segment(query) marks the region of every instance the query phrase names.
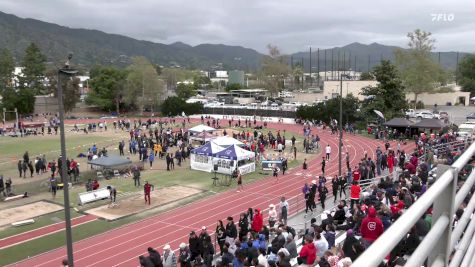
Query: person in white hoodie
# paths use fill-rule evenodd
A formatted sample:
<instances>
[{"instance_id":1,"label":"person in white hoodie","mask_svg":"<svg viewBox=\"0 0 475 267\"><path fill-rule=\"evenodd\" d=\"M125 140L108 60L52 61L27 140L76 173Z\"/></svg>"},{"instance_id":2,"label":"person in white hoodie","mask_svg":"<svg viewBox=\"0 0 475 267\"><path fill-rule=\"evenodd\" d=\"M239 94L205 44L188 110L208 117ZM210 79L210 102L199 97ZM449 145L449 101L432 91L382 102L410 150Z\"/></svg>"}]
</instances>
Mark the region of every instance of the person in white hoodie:
<instances>
[{"instance_id":1,"label":"person in white hoodie","mask_svg":"<svg viewBox=\"0 0 475 267\"><path fill-rule=\"evenodd\" d=\"M266 252L264 248L259 248L258 251L258 264L259 266L268 267L268 262L265 255Z\"/></svg>"},{"instance_id":2,"label":"person in white hoodie","mask_svg":"<svg viewBox=\"0 0 475 267\"><path fill-rule=\"evenodd\" d=\"M328 243L327 241L321 233L317 232L316 231L315 236L314 244L317 249L317 256L319 257L323 257L324 253L328 250Z\"/></svg>"},{"instance_id":3,"label":"person in white hoodie","mask_svg":"<svg viewBox=\"0 0 475 267\"><path fill-rule=\"evenodd\" d=\"M163 259L162 257L163 263L163 267L175 267L177 266L177 262L175 253L171 250L171 248L169 244L166 244L163 249Z\"/></svg>"},{"instance_id":4,"label":"person in white hoodie","mask_svg":"<svg viewBox=\"0 0 475 267\"><path fill-rule=\"evenodd\" d=\"M275 223L277 219L277 212L274 204L270 204L269 207L269 217L268 222L269 220L269 225L270 227L274 227Z\"/></svg>"}]
</instances>

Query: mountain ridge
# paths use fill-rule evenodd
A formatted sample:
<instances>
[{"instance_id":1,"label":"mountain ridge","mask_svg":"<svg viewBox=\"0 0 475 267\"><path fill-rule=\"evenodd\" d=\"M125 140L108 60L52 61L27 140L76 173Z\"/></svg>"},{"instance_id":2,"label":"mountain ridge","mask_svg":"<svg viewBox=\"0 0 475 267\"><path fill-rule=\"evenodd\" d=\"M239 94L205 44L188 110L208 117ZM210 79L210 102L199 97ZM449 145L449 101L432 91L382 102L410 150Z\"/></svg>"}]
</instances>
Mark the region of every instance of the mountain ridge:
<instances>
[{"instance_id":1,"label":"mountain ridge","mask_svg":"<svg viewBox=\"0 0 475 267\"><path fill-rule=\"evenodd\" d=\"M182 42L176 42L169 44L157 43L145 40L140 40L119 34L109 33L96 29L74 28L30 18L21 18L12 14L0 12L0 48L7 48L12 52L17 62L21 59L27 46L32 42L36 42L49 61L55 63L64 61L64 57L70 52L74 53L74 62L87 68L97 64L110 65L124 67L130 64L132 56L143 56L149 59L152 63L168 67L179 66L194 69L239 69L247 71L259 69L261 60L264 55L253 49L237 45L213 44L206 43L193 46ZM334 69L336 65L337 52L342 58L345 52L345 58L352 54L351 65L355 70L364 71L370 69L382 59L394 60L394 49L403 49L396 46L383 45L378 43L364 44L357 41L344 46L320 50L318 65L317 63L316 47L312 54L312 72L315 65L325 66L324 53L327 52L326 70L331 67L330 54L334 52ZM298 52L289 55L289 62L298 63L303 59L305 71L310 71L310 60L308 52ZM441 52L441 65L449 69L455 69L457 52ZM438 60L438 53L433 53L434 57ZM463 58L461 53L458 58Z\"/></svg>"}]
</instances>

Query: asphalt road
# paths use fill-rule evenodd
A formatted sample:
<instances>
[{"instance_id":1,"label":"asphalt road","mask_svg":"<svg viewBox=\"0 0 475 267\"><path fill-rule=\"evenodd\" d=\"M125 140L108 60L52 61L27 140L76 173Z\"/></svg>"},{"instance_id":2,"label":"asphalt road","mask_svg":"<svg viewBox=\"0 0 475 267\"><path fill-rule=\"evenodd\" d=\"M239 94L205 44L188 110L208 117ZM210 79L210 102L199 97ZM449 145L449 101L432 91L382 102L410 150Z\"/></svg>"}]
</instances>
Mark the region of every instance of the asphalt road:
<instances>
[{"instance_id":1,"label":"asphalt road","mask_svg":"<svg viewBox=\"0 0 475 267\"><path fill-rule=\"evenodd\" d=\"M448 113L450 122L452 122L458 125L466 121L466 116L471 113L475 112L475 106L438 106L437 110L441 111L445 111Z\"/></svg>"}]
</instances>

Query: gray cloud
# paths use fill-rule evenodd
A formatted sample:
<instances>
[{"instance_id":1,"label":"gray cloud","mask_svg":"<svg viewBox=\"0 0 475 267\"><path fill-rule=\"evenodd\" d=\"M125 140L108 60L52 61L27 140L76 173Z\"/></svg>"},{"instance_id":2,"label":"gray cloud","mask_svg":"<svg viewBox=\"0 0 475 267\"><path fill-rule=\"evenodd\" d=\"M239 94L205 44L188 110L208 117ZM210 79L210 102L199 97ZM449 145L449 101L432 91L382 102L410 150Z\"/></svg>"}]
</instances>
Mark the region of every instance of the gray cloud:
<instances>
[{"instance_id":1,"label":"gray cloud","mask_svg":"<svg viewBox=\"0 0 475 267\"><path fill-rule=\"evenodd\" d=\"M366 0L354 1L350 0L330 1L304 0L204 0L200 1L186 0L31 0L0 0L0 10L20 16L33 18L76 28L85 28L126 35L135 38L165 43L180 41L194 45L202 43L221 43L249 47L263 52L268 43L276 44L286 53L305 50L310 46L323 48L345 45L352 42L370 43L375 42L391 45L405 46L407 42L406 33L418 28L432 32L437 41L436 46L439 51L474 51L475 37L475 2L468 0L449 1L443 0L409 0L387 1ZM434 22L431 14L441 14Z\"/></svg>"}]
</instances>

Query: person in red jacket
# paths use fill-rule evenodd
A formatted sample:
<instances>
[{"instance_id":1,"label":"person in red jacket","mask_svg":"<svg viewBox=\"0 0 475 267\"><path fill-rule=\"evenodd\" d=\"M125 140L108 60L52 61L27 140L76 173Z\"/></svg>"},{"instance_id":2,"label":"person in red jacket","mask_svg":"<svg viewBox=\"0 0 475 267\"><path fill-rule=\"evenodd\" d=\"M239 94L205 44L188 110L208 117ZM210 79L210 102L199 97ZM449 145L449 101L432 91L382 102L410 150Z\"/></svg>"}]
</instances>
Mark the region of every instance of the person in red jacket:
<instances>
[{"instance_id":1,"label":"person in red jacket","mask_svg":"<svg viewBox=\"0 0 475 267\"><path fill-rule=\"evenodd\" d=\"M358 166L355 166L353 173L353 181L359 181L360 177L360 174Z\"/></svg>"},{"instance_id":2,"label":"person in red jacket","mask_svg":"<svg viewBox=\"0 0 475 267\"><path fill-rule=\"evenodd\" d=\"M151 191L154 190L154 186L153 185L148 183L148 181L145 181L144 188L145 203L150 205L151 204L151 200L150 195Z\"/></svg>"},{"instance_id":3,"label":"person in red jacket","mask_svg":"<svg viewBox=\"0 0 475 267\"><path fill-rule=\"evenodd\" d=\"M262 230L263 224L263 217L260 209L255 209L255 213L253 218L251 228L254 232L258 233Z\"/></svg>"},{"instance_id":4,"label":"person in red jacket","mask_svg":"<svg viewBox=\"0 0 475 267\"><path fill-rule=\"evenodd\" d=\"M394 169L395 161L395 159L393 153L389 153L387 157L387 164L389 171L390 174L392 174Z\"/></svg>"},{"instance_id":5,"label":"person in red jacket","mask_svg":"<svg viewBox=\"0 0 475 267\"><path fill-rule=\"evenodd\" d=\"M305 239L305 244L302 248L299 254L298 261L299 264L305 264L312 267L315 262L317 253L317 249L314 244L312 236L306 234Z\"/></svg>"},{"instance_id":6,"label":"person in red jacket","mask_svg":"<svg viewBox=\"0 0 475 267\"><path fill-rule=\"evenodd\" d=\"M353 206L354 204L359 202L361 190L361 188L359 185L358 181L353 181L353 183L350 189L350 207L351 209L355 208Z\"/></svg>"},{"instance_id":7,"label":"person in red jacket","mask_svg":"<svg viewBox=\"0 0 475 267\"><path fill-rule=\"evenodd\" d=\"M372 206L371 206L368 211L368 216L364 218L360 227L360 230L363 241L363 243L367 249L382 233L383 233L384 229L381 219L376 216L376 209Z\"/></svg>"}]
</instances>

